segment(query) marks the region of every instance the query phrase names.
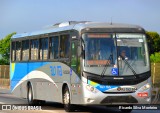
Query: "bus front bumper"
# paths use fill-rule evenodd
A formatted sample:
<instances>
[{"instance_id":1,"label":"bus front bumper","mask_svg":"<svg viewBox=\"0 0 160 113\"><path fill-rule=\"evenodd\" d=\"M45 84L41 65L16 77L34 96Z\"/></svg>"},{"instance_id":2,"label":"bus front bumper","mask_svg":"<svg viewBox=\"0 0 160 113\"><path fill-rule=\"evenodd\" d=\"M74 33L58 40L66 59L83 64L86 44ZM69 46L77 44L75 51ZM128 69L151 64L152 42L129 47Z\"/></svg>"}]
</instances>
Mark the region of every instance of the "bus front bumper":
<instances>
[{"instance_id":1,"label":"bus front bumper","mask_svg":"<svg viewBox=\"0 0 160 113\"><path fill-rule=\"evenodd\" d=\"M84 86L83 88L84 94L83 92L83 97L84 97L82 101L83 103L81 104L90 105L124 105L128 104L126 105L141 104L150 104L151 102L151 88L148 89L142 92L139 90L135 91L137 92L131 93L117 93L119 92L115 93L105 93L98 90L94 91L89 91L86 87L87 84L84 83L83 86Z\"/></svg>"}]
</instances>

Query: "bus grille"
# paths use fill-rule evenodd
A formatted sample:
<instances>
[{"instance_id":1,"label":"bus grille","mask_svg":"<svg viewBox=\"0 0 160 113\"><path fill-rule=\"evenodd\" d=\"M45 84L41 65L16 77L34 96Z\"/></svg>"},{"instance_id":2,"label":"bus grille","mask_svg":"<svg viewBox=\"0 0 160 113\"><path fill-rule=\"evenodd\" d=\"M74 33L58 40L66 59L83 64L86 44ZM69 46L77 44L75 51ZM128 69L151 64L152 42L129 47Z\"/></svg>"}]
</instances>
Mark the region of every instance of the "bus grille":
<instances>
[{"instance_id":1,"label":"bus grille","mask_svg":"<svg viewBox=\"0 0 160 113\"><path fill-rule=\"evenodd\" d=\"M101 104L110 103L138 103L138 102L134 97L130 96L109 96L107 97L101 101Z\"/></svg>"}]
</instances>

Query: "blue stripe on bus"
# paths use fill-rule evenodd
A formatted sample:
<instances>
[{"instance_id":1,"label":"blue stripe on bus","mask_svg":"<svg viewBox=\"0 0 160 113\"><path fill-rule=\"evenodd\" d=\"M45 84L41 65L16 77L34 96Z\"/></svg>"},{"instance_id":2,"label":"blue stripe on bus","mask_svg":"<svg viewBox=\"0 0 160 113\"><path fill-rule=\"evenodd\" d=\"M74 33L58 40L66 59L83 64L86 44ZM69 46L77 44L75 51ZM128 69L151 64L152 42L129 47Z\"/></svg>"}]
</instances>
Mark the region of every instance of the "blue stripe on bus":
<instances>
[{"instance_id":1,"label":"blue stripe on bus","mask_svg":"<svg viewBox=\"0 0 160 113\"><path fill-rule=\"evenodd\" d=\"M114 89L120 86L114 85L102 85L98 83L94 82L90 80L88 80L88 84L89 84L96 88L102 92L108 91L109 90Z\"/></svg>"},{"instance_id":2,"label":"blue stripe on bus","mask_svg":"<svg viewBox=\"0 0 160 113\"><path fill-rule=\"evenodd\" d=\"M34 62L30 63L15 63L14 68L14 70L11 69L11 76L12 74L11 81L11 90L15 89L14 88L20 80L24 77L29 73L34 70L38 69L38 68L43 66L49 63L50 62Z\"/></svg>"}]
</instances>

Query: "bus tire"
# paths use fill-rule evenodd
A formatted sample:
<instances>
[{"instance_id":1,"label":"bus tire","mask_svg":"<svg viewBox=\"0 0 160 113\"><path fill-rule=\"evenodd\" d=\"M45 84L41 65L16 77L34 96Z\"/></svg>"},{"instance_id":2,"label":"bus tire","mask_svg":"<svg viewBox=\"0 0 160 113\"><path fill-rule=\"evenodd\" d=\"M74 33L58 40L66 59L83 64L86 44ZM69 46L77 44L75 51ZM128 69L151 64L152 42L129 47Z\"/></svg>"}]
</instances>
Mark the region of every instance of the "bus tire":
<instances>
[{"instance_id":1,"label":"bus tire","mask_svg":"<svg viewBox=\"0 0 160 113\"><path fill-rule=\"evenodd\" d=\"M36 102L33 98L33 92L31 84L29 84L28 87L27 96L28 104L31 105L35 105L36 103Z\"/></svg>"},{"instance_id":2,"label":"bus tire","mask_svg":"<svg viewBox=\"0 0 160 113\"><path fill-rule=\"evenodd\" d=\"M73 106L70 102L70 94L69 90L67 86L65 86L63 93L63 100L64 108L66 112L72 112L74 110Z\"/></svg>"}]
</instances>

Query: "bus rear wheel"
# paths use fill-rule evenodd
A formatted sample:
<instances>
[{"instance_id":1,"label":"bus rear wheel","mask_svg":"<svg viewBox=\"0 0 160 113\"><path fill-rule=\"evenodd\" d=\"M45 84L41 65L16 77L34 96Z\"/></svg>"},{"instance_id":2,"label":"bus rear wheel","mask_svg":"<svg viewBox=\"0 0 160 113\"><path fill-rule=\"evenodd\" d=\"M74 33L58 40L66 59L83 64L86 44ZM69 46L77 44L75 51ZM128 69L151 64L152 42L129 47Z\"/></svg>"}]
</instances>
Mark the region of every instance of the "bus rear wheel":
<instances>
[{"instance_id":1,"label":"bus rear wheel","mask_svg":"<svg viewBox=\"0 0 160 113\"><path fill-rule=\"evenodd\" d=\"M64 108L66 112L70 112L74 110L73 106L70 102L70 93L68 88L67 85L64 89L63 94L63 100Z\"/></svg>"},{"instance_id":2,"label":"bus rear wheel","mask_svg":"<svg viewBox=\"0 0 160 113\"><path fill-rule=\"evenodd\" d=\"M31 84L28 85L28 90L27 94L28 104L31 105L35 105L36 103L35 99L34 101L33 98L33 92Z\"/></svg>"}]
</instances>

